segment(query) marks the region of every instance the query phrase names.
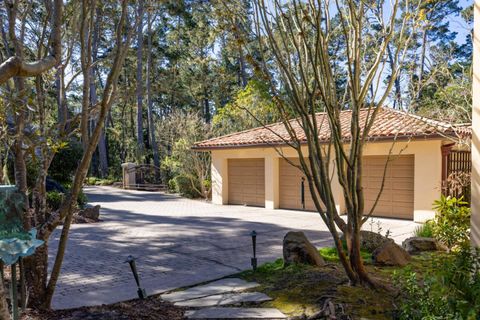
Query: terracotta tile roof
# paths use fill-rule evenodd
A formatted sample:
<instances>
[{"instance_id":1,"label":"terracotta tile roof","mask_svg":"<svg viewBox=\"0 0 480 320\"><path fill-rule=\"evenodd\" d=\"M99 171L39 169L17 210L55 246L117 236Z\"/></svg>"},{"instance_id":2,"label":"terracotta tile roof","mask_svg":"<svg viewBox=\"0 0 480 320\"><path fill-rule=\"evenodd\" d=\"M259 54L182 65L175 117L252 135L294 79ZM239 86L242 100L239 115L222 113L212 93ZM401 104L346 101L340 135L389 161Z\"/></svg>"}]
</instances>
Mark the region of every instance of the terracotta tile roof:
<instances>
[{"instance_id":1,"label":"terracotta tile roof","mask_svg":"<svg viewBox=\"0 0 480 320\"><path fill-rule=\"evenodd\" d=\"M448 136L456 137L454 136L470 137L472 133L469 125L454 126L450 124L410 114L385 107L380 110L369 133L369 141L417 138L436 138ZM194 149L205 150L225 148L284 145L286 140L291 141L290 137L283 123L273 124L214 138L196 143L193 147ZM317 113L316 116L319 127L319 137L321 141L328 142L330 135L330 130L327 117L325 113ZM347 110L340 113L340 119L342 130L343 139L347 142L351 136L350 131L351 111ZM289 121L295 130L297 137L303 142L305 142L305 135L300 123L296 118ZM367 108L360 112L361 123L364 123L369 114Z\"/></svg>"}]
</instances>

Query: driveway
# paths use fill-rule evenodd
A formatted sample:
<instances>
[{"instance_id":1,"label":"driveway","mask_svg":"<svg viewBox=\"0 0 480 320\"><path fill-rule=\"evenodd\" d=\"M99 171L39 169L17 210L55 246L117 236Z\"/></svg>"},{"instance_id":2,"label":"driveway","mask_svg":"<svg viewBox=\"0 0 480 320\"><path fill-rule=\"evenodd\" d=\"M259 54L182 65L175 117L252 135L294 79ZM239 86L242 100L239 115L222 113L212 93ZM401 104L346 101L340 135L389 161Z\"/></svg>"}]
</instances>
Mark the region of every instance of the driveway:
<instances>
[{"instance_id":1,"label":"driveway","mask_svg":"<svg viewBox=\"0 0 480 320\"><path fill-rule=\"evenodd\" d=\"M259 263L275 260L282 256L282 238L288 230L302 230L317 247L330 246L332 241L325 225L317 213L285 210L272 210L251 207L214 205L201 200L190 200L173 195L136 191L128 191L110 187L89 187L85 189L91 205L101 204L101 223L73 225L61 274L53 301L53 308L60 309L89 305L106 304L136 298L136 286L128 264L124 262L129 254L136 257L142 285L150 295L226 276L249 268L252 248L249 234L253 229L258 232L257 243ZM374 223L365 225L366 229L376 231L379 226L384 234L389 229L392 236L398 243L410 236L415 226L411 221L375 218ZM51 252L58 246L59 229L51 241ZM50 256L50 266L54 262Z\"/></svg>"}]
</instances>

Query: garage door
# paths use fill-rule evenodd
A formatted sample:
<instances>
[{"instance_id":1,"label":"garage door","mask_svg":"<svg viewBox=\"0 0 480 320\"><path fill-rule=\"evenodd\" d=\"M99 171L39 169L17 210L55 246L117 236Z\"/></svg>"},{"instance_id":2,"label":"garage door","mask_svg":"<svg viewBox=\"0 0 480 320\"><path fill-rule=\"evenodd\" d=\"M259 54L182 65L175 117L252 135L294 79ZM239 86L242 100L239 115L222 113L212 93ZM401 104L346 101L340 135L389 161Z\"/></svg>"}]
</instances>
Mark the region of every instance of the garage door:
<instances>
[{"instance_id":1,"label":"garage door","mask_svg":"<svg viewBox=\"0 0 480 320\"><path fill-rule=\"evenodd\" d=\"M263 207L265 204L265 177L264 159L228 159L228 194L229 204L237 204L253 206L259 206Z\"/></svg>"},{"instance_id":2,"label":"garage door","mask_svg":"<svg viewBox=\"0 0 480 320\"><path fill-rule=\"evenodd\" d=\"M410 219L413 219L414 191L414 155L403 155L401 156L393 156L393 160L389 162L385 178L384 188L374 212L374 216L379 216ZM378 195L381 185L385 164L387 160L387 156L365 156L363 162L363 183L365 203L365 214L370 211Z\"/></svg>"},{"instance_id":3,"label":"garage door","mask_svg":"<svg viewBox=\"0 0 480 320\"><path fill-rule=\"evenodd\" d=\"M280 160L279 191L279 207L285 209L303 209L302 198L302 178L306 178L301 170L296 167L291 165L288 161L282 158ZM312 199L307 181L305 179L304 184L304 194L305 210L312 211L316 211L313 200ZM299 158L289 158L288 160L294 164L299 165Z\"/></svg>"}]
</instances>

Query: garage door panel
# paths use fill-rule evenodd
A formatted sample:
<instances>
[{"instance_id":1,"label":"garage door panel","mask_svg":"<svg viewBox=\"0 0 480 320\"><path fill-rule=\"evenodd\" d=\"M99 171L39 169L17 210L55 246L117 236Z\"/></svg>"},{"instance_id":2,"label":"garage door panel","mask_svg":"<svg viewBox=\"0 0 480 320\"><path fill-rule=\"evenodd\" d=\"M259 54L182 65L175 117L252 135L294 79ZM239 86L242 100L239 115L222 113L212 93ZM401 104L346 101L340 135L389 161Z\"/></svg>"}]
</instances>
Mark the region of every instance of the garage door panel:
<instances>
[{"instance_id":1,"label":"garage door panel","mask_svg":"<svg viewBox=\"0 0 480 320\"><path fill-rule=\"evenodd\" d=\"M280 172L279 176L280 192L280 208L289 209L302 209L301 190L302 176L304 179L305 177L302 171L297 168L284 159L280 159ZM313 201L308 183L305 179L304 184L305 210L312 211L317 211ZM295 164L299 164L299 158L289 158L289 160Z\"/></svg>"},{"instance_id":2,"label":"garage door panel","mask_svg":"<svg viewBox=\"0 0 480 320\"><path fill-rule=\"evenodd\" d=\"M228 194L229 204L236 204L256 206L265 206L265 177L264 160L263 158L259 159L228 159Z\"/></svg>"},{"instance_id":3,"label":"garage door panel","mask_svg":"<svg viewBox=\"0 0 480 320\"><path fill-rule=\"evenodd\" d=\"M388 217L413 218L414 177L414 159L413 155L403 155L399 156L393 156L391 161L389 161L386 173L384 167L387 160L387 156L366 156L363 160L363 183L365 202L365 212L368 213L372 208L379 191L382 185L383 176L385 172L385 180L382 194L374 211L374 215Z\"/></svg>"}]
</instances>

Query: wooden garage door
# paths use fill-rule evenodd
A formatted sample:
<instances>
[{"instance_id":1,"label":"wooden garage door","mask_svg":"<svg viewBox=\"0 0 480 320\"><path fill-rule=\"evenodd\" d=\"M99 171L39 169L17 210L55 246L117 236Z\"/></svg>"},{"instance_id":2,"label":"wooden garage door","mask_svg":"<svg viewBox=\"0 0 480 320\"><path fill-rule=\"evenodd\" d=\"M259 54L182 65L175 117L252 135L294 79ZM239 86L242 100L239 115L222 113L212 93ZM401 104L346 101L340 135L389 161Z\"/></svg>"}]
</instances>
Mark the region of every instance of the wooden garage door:
<instances>
[{"instance_id":1,"label":"wooden garage door","mask_svg":"<svg viewBox=\"0 0 480 320\"><path fill-rule=\"evenodd\" d=\"M282 158L280 160L279 191L279 207L285 209L303 209L301 198L302 180L305 176L301 170L296 167L291 165L288 161ZM316 209L312 199L309 187L306 179L304 183L305 203L305 210L312 211L316 211ZM296 165L299 165L299 158L289 158L289 160Z\"/></svg>"},{"instance_id":2,"label":"wooden garage door","mask_svg":"<svg viewBox=\"0 0 480 320\"><path fill-rule=\"evenodd\" d=\"M228 159L228 194L229 204L236 204L265 207L265 177L264 158L259 159Z\"/></svg>"},{"instance_id":3,"label":"wooden garage door","mask_svg":"<svg viewBox=\"0 0 480 320\"><path fill-rule=\"evenodd\" d=\"M385 178L384 188L374 212L375 216L393 217L398 218L413 219L414 191L414 155L402 155L400 156L392 156L393 160L389 162ZM385 164L387 160L387 156L365 156L363 160L363 183L365 203L365 214L370 211L378 195L381 185Z\"/></svg>"}]
</instances>

